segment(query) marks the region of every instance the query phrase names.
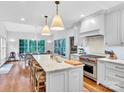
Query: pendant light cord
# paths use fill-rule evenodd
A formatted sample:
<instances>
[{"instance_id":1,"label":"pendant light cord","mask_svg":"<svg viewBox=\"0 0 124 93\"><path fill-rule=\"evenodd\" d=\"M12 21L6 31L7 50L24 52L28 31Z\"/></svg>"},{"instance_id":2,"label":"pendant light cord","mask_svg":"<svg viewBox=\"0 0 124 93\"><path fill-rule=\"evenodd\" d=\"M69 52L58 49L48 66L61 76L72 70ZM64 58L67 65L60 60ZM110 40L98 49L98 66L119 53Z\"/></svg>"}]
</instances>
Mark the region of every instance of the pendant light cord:
<instances>
[{"instance_id":1,"label":"pendant light cord","mask_svg":"<svg viewBox=\"0 0 124 93\"><path fill-rule=\"evenodd\" d=\"M58 4L56 4L56 15L58 15Z\"/></svg>"},{"instance_id":2,"label":"pendant light cord","mask_svg":"<svg viewBox=\"0 0 124 93\"><path fill-rule=\"evenodd\" d=\"M58 5L60 2L59 1L55 1L56 7L56 15L58 15Z\"/></svg>"},{"instance_id":3,"label":"pendant light cord","mask_svg":"<svg viewBox=\"0 0 124 93\"><path fill-rule=\"evenodd\" d=\"M45 25L47 25L47 17L49 16L45 16Z\"/></svg>"}]
</instances>

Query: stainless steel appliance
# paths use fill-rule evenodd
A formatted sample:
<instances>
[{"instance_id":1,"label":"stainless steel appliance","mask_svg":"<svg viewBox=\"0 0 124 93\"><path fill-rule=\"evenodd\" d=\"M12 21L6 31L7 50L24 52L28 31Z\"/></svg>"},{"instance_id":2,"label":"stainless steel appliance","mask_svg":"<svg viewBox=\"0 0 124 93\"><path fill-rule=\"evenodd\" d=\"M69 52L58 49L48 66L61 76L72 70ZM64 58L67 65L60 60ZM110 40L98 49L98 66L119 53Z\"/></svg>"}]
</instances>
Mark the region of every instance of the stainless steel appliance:
<instances>
[{"instance_id":1,"label":"stainless steel appliance","mask_svg":"<svg viewBox=\"0 0 124 93\"><path fill-rule=\"evenodd\" d=\"M84 69L84 75L96 81L97 79L97 59L100 58L104 58L104 56L90 55L84 55L80 56L80 61L81 61L85 64Z\"/></svg>"}]
</instances>

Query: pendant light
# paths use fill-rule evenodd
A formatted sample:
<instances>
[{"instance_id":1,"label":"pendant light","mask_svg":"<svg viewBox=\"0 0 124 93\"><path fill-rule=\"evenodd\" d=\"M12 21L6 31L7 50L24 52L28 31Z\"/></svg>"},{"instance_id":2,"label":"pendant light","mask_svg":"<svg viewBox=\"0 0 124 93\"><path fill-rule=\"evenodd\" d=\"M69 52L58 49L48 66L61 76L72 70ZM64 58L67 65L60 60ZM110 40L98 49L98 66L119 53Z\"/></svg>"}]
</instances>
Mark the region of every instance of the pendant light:
<instances>
[{"instance_id":1,"label":"pendant light","mask_svg":"<svg viewBox=\"0 0 124 93\"><path fill-rule=\"evenodd\" d=\"M64 27L63 22L61 18L58 14L58 5L60 2L59 1L55 1L56 7L56 14L53 19L52 22L51 26L51 30L64 30Z\"/></svg>"},{"instance_id":2,"label":"pendant light","mask_svg":"<svg viewBox=\"0 0 124 93\"><path fill-rule=\"evenodd\" d=\"M42 30L41 35L51 35L51 33L49 27L47 23L47 20L48 16L44 16L45 18L45 24Z\"/></svg>"}]
</instances>

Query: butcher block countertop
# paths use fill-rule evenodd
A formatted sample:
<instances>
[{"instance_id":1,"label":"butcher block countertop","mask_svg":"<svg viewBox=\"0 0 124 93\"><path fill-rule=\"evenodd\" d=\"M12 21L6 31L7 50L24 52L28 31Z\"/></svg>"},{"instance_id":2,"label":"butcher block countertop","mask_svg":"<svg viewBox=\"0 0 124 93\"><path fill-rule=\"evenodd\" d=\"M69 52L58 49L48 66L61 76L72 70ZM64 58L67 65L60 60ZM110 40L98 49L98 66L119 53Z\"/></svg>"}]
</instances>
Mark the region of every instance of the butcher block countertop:
<instances>
[{"instance_id":1,"label":"butcher block countertop","mask_svg":"<svg viewBox=\"0 0 124 93\"><path fill-rule=\"evenodd\" d=\"M73 65L68 64L64 62L63 63L59 63L55 60L50 58L50 55L33 55L34 59L41 65L45 72L49 72L54 71L67 69L71 69L79 67L83 67L84 65L83 64L75 66Z\"/></svg>"},{"instance_id":2,"label":"butcher block countertop","mask_svg":"<svg viewBox=\"0 0 124 93\"><path fill-rule=\"evenodd\" d=\"M78 61L72 60L66 60L65 63L75 66L82 65L83 63Z\"/></svg>"}]
</instances>

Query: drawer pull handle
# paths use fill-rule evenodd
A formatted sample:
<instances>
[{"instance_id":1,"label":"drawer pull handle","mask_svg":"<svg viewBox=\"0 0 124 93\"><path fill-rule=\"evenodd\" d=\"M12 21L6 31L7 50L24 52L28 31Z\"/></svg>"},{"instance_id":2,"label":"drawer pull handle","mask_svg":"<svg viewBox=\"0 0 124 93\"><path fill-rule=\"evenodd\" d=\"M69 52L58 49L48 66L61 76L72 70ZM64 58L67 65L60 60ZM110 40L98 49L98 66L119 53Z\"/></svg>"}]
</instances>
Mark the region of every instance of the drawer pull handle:
<instances>
[{"instance_id":1,"label":"drawer pull handle","mask_svg":"<svg viewBox=\"0 0 124 93\"><path fill-rule=\"evenodd\" d=\"M114 76L124 79L124 76L116 75Z\"/></svg>"},{"instance_id":2,"label":"drawer pull handle","mask_svg":"<svg viewBox=\"0 0 124 93\"><path fill-rule=\"evenodd\" d=\"M124 89L124 87L117 84L114 85L117 86L120 88Z\"/></svg>"},{"instance_id":3,"label":"drawer pull handle","mask_svg":"<svg viewBox=\"0 0 124 93\"><path fill-rule=\"evenodd\" d=\"M116 66L115 67L115 68L120 69L124 69L124 68L123 68Z\"/></svg>"}]
</instances>

